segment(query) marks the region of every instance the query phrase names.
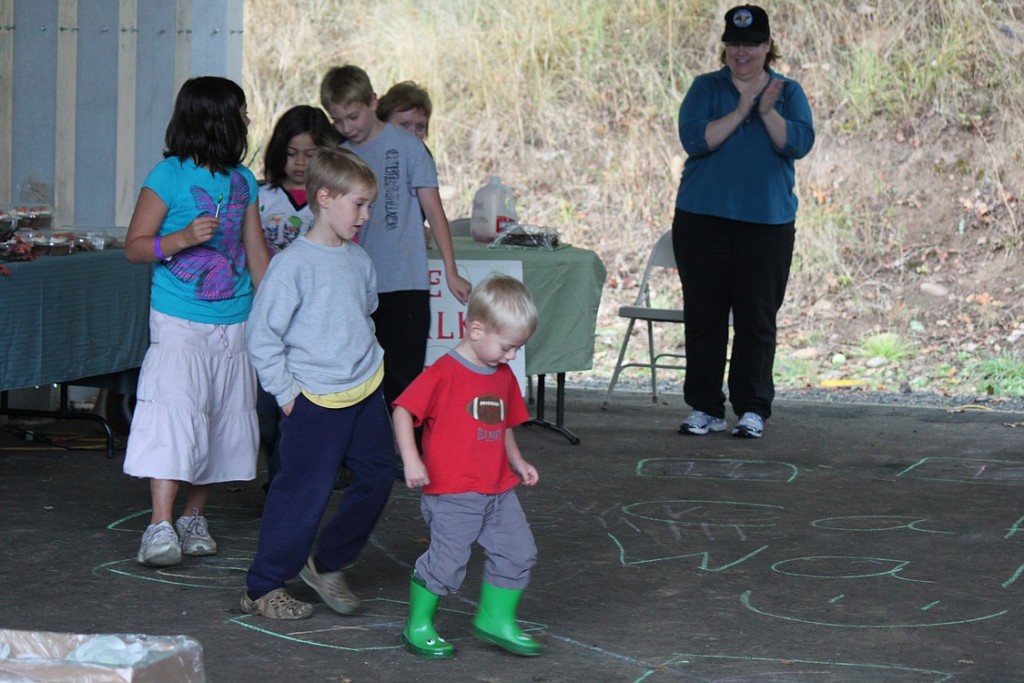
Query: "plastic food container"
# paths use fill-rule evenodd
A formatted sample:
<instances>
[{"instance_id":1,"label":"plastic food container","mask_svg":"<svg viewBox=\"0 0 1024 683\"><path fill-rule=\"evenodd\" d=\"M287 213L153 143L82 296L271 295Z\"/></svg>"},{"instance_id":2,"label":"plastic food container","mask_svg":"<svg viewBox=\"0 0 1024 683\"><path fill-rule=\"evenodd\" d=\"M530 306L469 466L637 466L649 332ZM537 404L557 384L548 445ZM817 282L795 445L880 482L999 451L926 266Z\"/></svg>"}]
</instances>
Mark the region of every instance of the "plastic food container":
<instances>
[{"instance_id":1,"label":"plastic food container","mask_svg":"<svg viewBox=\"0 0 1024 683\"><path fill-rule=\"evenodd\" d=\"M24 228L51 228L54 224L52 207L46 206L15 206L12 211L17 217L19 221L19 225Z\"/></svg>"},{"instance_id":2,"label":"plastic food container","mask_svg":"<svg viewBox=\"0 0 1024 683\"><path fill-rule=\"evenodd\" d=\"M75 240L76 248L83 251L91 251L107 249L114 245L116 239L103 232L88 232L83 235L78 235Z\"/></svg>"},{"instance_id":3,"label":"plastic food container","mask_svg":"<svg viewBox=\"0 0 1024 683\"><path fill-rule=\"evenodd\" d=\"M28 233L27 239L32 245L32 252L39 255L68 255L74 252L76 245L76 237L73 233L65 231L55 231L41 230Z\"/></svg>"},{"instance_id":4,"label":"plastic food container","mask_svg":"<svg viewBox=\"0 0 1024 683\"><path fill-rule=\"evenodd\" d=\"M18 227L18 220L16 216L12 214L8 214L0 210L0 242L6 242L12 238Z\"/></svg>"}]
</instances>

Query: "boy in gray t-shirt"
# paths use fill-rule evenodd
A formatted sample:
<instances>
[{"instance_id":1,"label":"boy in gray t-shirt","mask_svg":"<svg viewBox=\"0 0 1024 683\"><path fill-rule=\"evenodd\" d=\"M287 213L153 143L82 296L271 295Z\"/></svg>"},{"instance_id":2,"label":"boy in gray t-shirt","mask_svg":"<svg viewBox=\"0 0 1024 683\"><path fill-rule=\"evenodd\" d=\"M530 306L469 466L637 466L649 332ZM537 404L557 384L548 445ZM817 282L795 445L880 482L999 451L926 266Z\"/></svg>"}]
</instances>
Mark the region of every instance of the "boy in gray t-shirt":
<instances>
[{"instance_id":1,"label":"boy in gray t-shirt","mask_svg":"<svg viewBox=\"0 0 1024 683\"><path fill-rule=\"evenodd\" d=\"M382 121L376 116L377 99L368 76L360 67L348 65L330 69L321 84L321 102L337 129L346 139L342 146L363 158L378 176L379 190L371 218L360 234L359 241L372 259L378 275L379 306L373 316L377 338L385 352L386 364L384 391L389 406L423 369L430 326L430 292L423 226L424 216L430 224L434 240L444 264L446 285L459 302L466 303L471 289L470 283L458 274L449 226L440 198L435 164L422 141L415 136Z\"/></svg>"}]
</instances>

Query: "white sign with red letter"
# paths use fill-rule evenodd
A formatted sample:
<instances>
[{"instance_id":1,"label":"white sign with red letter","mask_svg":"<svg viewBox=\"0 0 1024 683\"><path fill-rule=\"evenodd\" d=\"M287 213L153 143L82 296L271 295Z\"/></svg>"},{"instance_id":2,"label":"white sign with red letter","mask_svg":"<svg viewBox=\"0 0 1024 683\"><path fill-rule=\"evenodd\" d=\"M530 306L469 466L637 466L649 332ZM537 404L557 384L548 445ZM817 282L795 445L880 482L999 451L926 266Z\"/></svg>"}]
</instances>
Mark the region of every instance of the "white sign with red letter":
<instances>
[{"instance_id":1,"label":"white sign with red letter","mask_svg":"<svg viewBox=\"0 0 1024 683\"><path fill-rule=\"evenodd\" d=\"M464 335L466 307L458 302L448 289L444 279L443 262L439 259L428 259L428 269L430 286L431 326L426 355L427 366L456 346ZM494 273L505 274L522 281L522 263L517 260L465 260L458 263L459 274L474 286ZM521 349L510 365L518 381L522 392L526 394L525 349Z\"/></svg>"}]
</instances>

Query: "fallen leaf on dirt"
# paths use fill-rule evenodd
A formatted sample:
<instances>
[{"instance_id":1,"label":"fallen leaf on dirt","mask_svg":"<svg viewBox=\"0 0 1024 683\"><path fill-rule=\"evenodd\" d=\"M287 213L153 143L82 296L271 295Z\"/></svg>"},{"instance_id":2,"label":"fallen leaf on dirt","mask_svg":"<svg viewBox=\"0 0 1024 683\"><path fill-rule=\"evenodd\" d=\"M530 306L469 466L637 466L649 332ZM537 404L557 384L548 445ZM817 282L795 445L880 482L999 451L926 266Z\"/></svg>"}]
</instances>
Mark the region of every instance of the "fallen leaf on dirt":
<instances>
[{"instance_id":1,"label":"fallen leaf on dirt","mask_svg":"<svg viewBox=\"0 0 1024 683\"><path fill-rule=\"evenodd\" d=\"M820 382L819 386L822 388L840 388L862 386L867 384L866 380L854 379L825 379Z\"/></svg>"},{"instance_id":2,"label":"fallen leaf on dirt","mask_svg":"<svg viewBox=\"0 0 1024 683\"><path fill-rule=\"evenodd\" d=\"M982 292L974 295L974 300L977 304L984 305L991 304L993 301L993 297L987 292Z\"/></svg>"}]
</instances>

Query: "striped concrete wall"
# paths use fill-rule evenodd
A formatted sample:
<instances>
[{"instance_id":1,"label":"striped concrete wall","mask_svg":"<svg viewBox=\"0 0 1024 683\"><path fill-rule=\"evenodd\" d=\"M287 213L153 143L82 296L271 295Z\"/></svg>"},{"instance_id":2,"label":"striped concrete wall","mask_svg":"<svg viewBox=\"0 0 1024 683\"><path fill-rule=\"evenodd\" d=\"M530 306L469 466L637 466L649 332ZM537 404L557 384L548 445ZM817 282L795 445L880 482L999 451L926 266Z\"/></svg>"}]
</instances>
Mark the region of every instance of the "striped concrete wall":
<instances>
[{"instance_id":1,"label":"striped concrete wall","mask_svg":"<svg viewBox=\"0 0 1024 683\"><path fill-rule=\"evenodd\" d=\"M198 75L221 75L241 82L243 0L0 0L0 204L53 204L59 225L82 227L127 226L144 175L162 156L163 136L178 87L187 78Z\"/></svg>"}]
</instances>

